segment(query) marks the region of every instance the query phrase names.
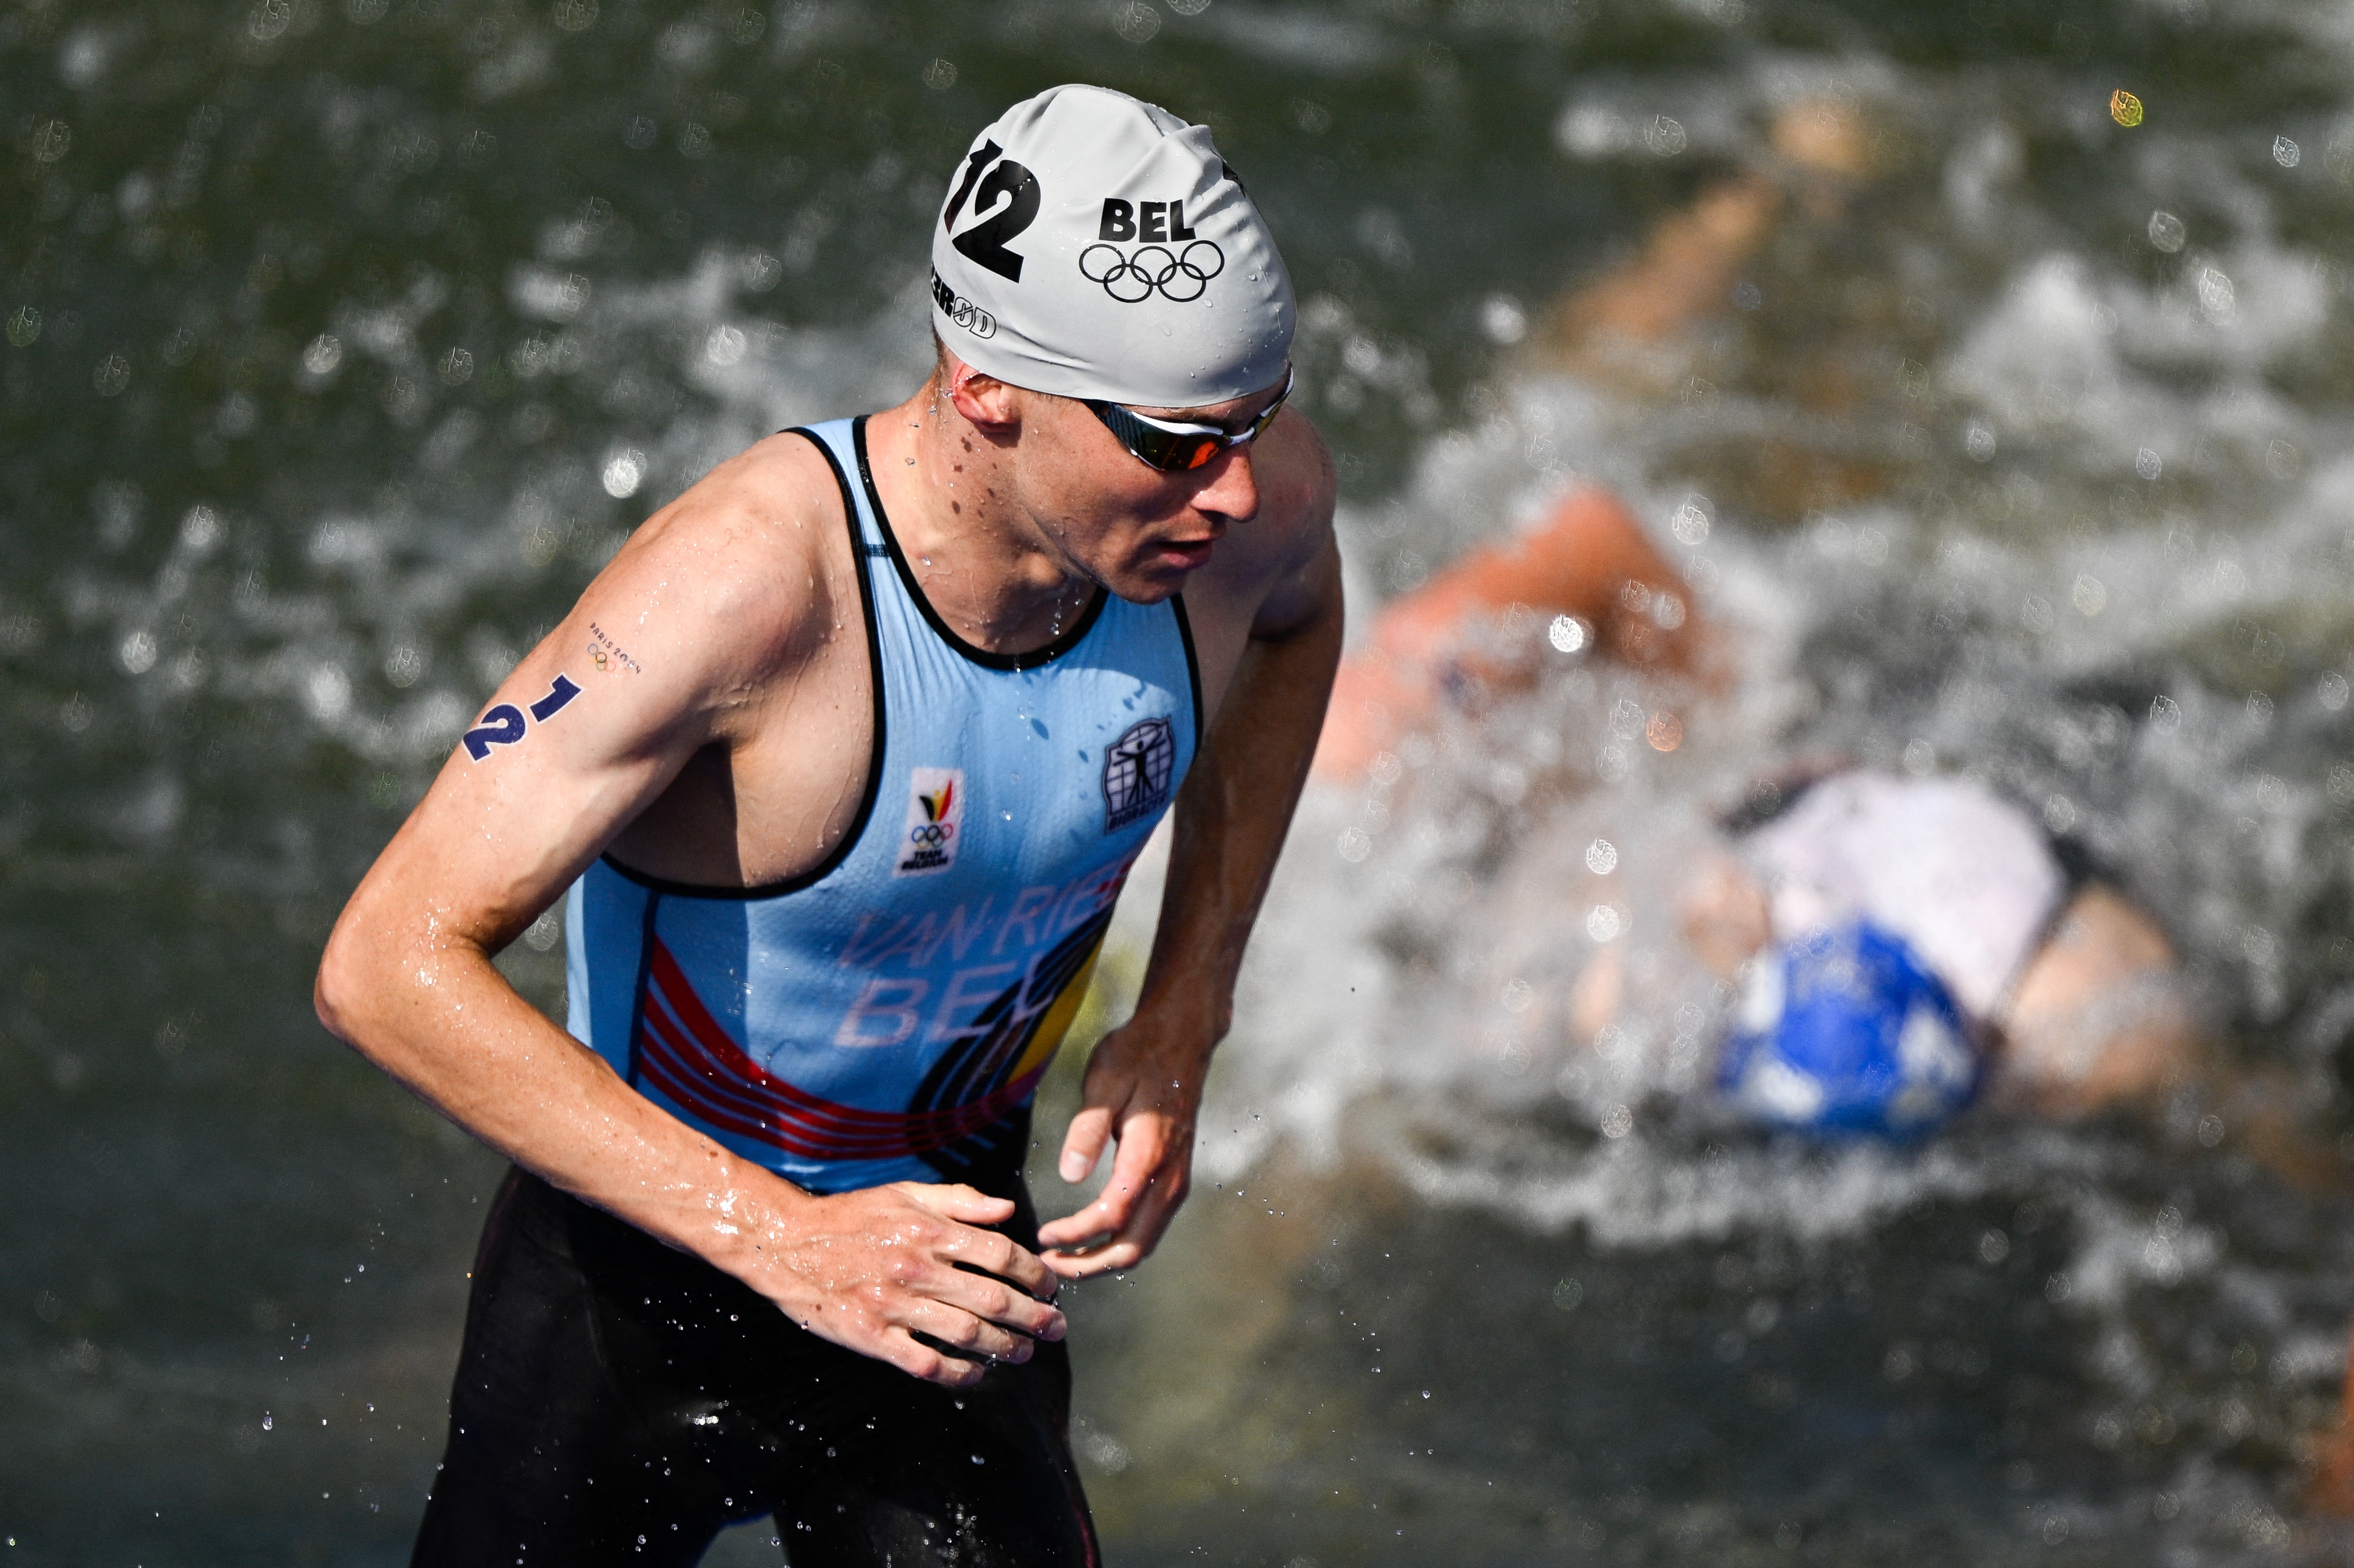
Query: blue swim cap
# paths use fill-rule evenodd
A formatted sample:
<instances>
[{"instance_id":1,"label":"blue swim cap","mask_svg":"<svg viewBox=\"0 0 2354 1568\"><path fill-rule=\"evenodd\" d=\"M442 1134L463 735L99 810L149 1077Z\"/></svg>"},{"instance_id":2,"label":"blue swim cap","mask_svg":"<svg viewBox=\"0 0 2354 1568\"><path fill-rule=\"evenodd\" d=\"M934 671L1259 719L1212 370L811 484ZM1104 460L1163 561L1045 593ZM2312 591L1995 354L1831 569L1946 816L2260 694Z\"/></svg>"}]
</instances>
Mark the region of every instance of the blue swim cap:
<instances>
[{"instance_id":1,"label":"blue swim cap","mask_svg":"<svg viewBox=\"0 0 2354 1568\"><path fill-rule=\"evenodd\" d=\"M1927 1133L1967 1106L1978 1087L1980 1065L1951 994L1899 937L1867 921L1819 932L1761 956L1720 1062L1719 1086L1749 1117L1770 1125L1827 1132L1909 1138Z\"/></svg>"}]
</instances>

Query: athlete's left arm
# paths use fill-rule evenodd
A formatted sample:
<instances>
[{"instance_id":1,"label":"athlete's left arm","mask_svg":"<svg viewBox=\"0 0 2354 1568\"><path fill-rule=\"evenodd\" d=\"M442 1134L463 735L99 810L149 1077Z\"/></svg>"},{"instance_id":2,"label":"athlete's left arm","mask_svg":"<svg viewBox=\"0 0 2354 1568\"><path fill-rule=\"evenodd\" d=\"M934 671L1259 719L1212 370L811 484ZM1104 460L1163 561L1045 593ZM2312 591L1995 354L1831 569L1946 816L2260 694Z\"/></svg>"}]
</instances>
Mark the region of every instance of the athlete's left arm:
<instances>
[{"instance_id":1,"label":"athlete's left arm","mask_svg":"<svg viewBox=\"0 0 2354 1568\"><path fill-rule=\"evenodd\" d=\"M1175 803L1170 865L1156 938L1134 1017L1096 1046L1059 1162L1065 1181L1083 1181L1116 1139L1112 1173L1099 1197L1076 1213L1040 1227L1041 1258L1069 1278L1132 1267L1150 1254L1188 1191L1198 1108L1212 1053L1230 1026L1235 976L1315 750L1341 644L1343 610L1339 555L1332 535L1333 479L1329 455L1304 418L1285 416L1286 452L1263 463L1261 514L1227 536L1236 557L1207 567L1186 591L1212 714L1201 749Z\"/></svg>"}]
</instances>

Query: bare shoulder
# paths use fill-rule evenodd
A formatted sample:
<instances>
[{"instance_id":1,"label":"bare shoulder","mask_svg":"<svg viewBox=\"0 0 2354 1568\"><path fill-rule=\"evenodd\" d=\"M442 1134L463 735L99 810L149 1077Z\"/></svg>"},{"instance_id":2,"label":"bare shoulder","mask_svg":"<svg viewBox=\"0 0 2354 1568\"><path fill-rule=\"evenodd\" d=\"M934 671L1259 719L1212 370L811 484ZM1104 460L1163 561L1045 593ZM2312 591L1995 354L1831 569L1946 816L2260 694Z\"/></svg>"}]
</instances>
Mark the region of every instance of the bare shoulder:
<instances>
[{"instance_id":1,"label":"bare shoulder","mask_svg":"<svg viewBox=\"0 0 2354 1568\"><path fill-rule=\"evenodd\" d=\"M1252 622L1264 622L1266 609L1279 609L1288 589L1331 549L1336 492L1335 470L1329 450L1311 421L1297 409L1287 408L1254 447L1253 470L1260 493L1260 508L1251 522L1234 526L1221 541L1210 562L1187 588L1188 605L1214 606Z\"/></svg>"},{"instance_id":2,"label":"bare shoulder","mask_svg":"<svg viewBox=\"0 0 2354 1568\"><path fill-rule=\"evenodd\" d=\"M761 441L720 464L647 520L583 595L573 620L593 621L591 635L608 639L611 653L642 665L651 655L726 690L758 684L826 639L840 617L846 587L857 615L852 562L838 483L828 460L806 438L782 433Z\"/></svg>"}]
</instances>

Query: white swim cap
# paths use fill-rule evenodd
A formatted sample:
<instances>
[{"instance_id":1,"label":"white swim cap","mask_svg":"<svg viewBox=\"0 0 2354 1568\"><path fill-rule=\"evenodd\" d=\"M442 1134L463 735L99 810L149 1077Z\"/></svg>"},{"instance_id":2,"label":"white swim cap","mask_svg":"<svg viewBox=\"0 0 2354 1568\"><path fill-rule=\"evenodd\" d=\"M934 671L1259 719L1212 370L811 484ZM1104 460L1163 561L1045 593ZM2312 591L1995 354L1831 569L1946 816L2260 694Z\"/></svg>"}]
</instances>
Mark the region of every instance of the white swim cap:
<instances>
[{"instance_id":1,"label":"white swim cap","mask_svg":"<svg viewBox=\"0 0 2354 1568\"><path fill-rule=\"evenodd\" d=\"M1210 131L1117 91L1066 84L1017 104L978 136L954 175L933 242L934 326L949 349L975 368L1012 385L1053 395L1174 408L1200 407L1262 391L1282 380L1297 317L1288 277L1264 220L1212 143Z\"/></svg>"}]
</instances>

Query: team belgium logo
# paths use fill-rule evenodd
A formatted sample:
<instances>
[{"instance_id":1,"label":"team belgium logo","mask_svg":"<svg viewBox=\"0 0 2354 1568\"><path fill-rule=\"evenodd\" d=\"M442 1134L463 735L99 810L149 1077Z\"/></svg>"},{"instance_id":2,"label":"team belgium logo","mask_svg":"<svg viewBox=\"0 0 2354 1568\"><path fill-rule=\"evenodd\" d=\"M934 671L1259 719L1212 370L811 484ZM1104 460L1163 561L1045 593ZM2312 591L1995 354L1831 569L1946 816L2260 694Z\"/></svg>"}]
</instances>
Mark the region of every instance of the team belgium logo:
<instances>
[{"instance_id":1,"label":"team belgium logo","mask_svg":"<svg viewBox=\"0 0 2354 1568\"><path fill-rule=\"evenodd\" d=\"M1107 808L1107 832L1117 831L1161 809L1168 801L1176 750L1173 726L1166 716L1141 721L1126 731L1107 752L1101 787Z\"/></svg>"},{"instance_id":2,"label":"team belgium logo","mask_svg":"<svg viewBox=\"0 0 2354 1568\"><path fill-rule=\"evenodd\" d=\"M1083 276L1101 286L1111 298L1125 303L1140 303L1157 293L1172 302L1186 302L1201 298L1210 281L1224 270L1224 253L1214 242L1199 238L1186 221L1182 200L1129 202L1120 198L1104 199L1097 242L1082 250L1076 263ZM1144 241L1133 253L1124 252L1114 242L1140 240Z\"/></svg>"},{"instance_id":3,"label":"team belgium logo","mask_svg":"<svg viewBox=\"0 0 2354 1568\"><path fill-rule=\"evenodd\" d=\"M960 769L917 768L911 770L909 803L894 875L907 875L948 870L955 862L964 811L964 782Z\"/></svg>"}]
</instances>

